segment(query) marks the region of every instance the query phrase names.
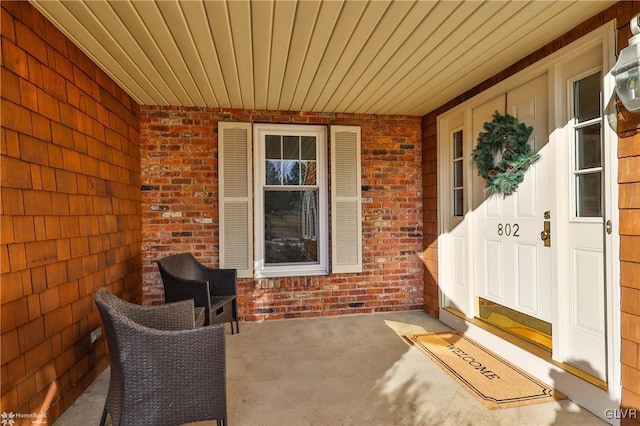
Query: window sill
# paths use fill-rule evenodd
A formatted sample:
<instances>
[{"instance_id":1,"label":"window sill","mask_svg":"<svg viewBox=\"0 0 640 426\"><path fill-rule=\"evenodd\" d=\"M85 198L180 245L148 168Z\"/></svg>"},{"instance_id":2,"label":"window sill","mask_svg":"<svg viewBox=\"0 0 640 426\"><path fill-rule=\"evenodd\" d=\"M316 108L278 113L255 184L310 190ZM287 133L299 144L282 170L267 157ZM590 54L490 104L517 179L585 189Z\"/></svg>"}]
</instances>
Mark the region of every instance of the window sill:
<instances>
[{"instance_id":1,"label":"window sill","mask_svg":"<svg viewBox=\"0 0 640 426\"><path fill-rule=\"evenodd\" d=\"M276 269L269 268L269 269L256 270L254 274L254 279L275 278L310 276L325 276L329 275L329 271L325 268L320 268L315 265L315 268L301 269L286 267L279 267Z\"/></svg>"}]
</instances>

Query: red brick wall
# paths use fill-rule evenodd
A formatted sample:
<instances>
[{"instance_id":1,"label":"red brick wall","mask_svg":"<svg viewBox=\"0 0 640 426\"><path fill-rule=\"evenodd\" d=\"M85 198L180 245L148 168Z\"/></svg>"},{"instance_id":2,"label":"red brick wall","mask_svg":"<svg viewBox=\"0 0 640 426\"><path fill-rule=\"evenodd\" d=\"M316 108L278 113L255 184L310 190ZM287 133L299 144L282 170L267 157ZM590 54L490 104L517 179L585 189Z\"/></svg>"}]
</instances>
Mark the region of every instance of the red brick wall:
<instances>
[{"instance_id":1,"label":"red brick wall","mask_svg":"<svg viewBox=\"0 0 640 426\"><path fill-rule=\"evenodd\" d=\"M239 280L239 307L241 316L246 320L256 320L335 315L392 310L420 309L422 305L422 263L416 253L422 249L422 189L420 170L421 146L419 117L228 110L171 107L165 108L141 107L141 133L143 228L143 290L145 302L155 303L163 300L163 291L155 260L163 256L188 251L210 266L218 266L217 122L221 120L310 124L360 125L362 133L363 237L364 266L362 274L333 274L329 276L272 279L266 280Z\"/></svg>"},{"instance_id":2,"label":"red brick wall","mask_svg":"<svg viewBox=\"0 0 640 426\"><path fill-rule=\"evenodd\" d=\"M138 106L60 32L27 2L2 1L1 130L1 308L1 411L23 413L45 413L48 423L58 417L108 364L104 339L91 346L90 331L100 326L100 319L92 299L96 288L106 286L130 299L139 299L141 276L140 172L138 132Z\"/></svg>"},{"instance_id":3,"label":"red brick wall","mask_svg":"<svg viewBox=\"0 0 640 426\"><path fill-rule=\"evenodd\" d=\"M640 173L640 122L640 113L629 113L623 110L619 117L619 182L621 286L622 333L621 346L622 378L622 407L636 409L640 414ZM430 232L437 227L436 208L437 195L435 189L437 154L436 156L437 131L436 124L437 116L567 45L613 19L617 19L618 31L618 46L625 47L631 34L628 25L632 16L640 12L640 1L622 1L583 23L558 39L523 59L484 82L422 118L424 205L424 211L425 255L427 270L424 288L425 311L432 314L438 312L437 249L434 242L437 232ZM622 425L638 426L640 419L622 419Z\"/></svg>"}]
</instances>

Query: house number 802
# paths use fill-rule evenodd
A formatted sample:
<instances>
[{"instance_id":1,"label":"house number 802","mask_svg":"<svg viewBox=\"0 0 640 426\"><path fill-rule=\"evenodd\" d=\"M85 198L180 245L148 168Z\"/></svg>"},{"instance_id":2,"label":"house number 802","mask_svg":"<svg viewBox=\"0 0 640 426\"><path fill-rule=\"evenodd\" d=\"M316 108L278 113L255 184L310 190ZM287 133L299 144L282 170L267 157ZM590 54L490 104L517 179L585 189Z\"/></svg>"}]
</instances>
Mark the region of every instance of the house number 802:
<instances>
[{"instance_id":1,"label":"house number 802","mask_svg":"<svg viewBox=\"0 0 640 426\"><path fill-rule=\"evenodd\" d=\"M499 236L506 236L519 237L519 224L508 224L510 223L505 224L499 223L497 232Z\"/></svg>"}]
</instances>

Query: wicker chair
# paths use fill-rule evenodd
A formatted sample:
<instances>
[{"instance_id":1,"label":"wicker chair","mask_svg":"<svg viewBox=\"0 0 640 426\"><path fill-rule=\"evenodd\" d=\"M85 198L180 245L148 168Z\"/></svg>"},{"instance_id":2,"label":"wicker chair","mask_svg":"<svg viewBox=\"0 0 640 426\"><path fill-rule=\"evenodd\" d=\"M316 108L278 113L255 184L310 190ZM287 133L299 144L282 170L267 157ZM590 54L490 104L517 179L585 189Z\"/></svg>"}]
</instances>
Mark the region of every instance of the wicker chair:
<instances>
[{"instance_id":1,"label":"wicker chair","mask_svg":"<svg viewBox=\"0 0 640 426\"><path fill-rule=\"evenodd\" d=\"M96 292L95 300L102 319L109 350L111 369L110 384L100 424L104 426L108 413L114 426L180 425L186 423L214 419L218 425L227 425L225 338L223 324L206 327L195 327L193 302L191 300L156 306L140 306L121 300L102 287Z\"/></svg>"},{"instance_id":2,"label":"wicker chair","mask_svg":"<svg viewBox=\"0 0 640 426\"><path fill-rule=\"evenodd\" d=\"M162 258L157 261L159 268L165 292L165 303L174 302L193 298L195 307L205 307L205 325L226 322L231 322L231 333L234 334L234 321L236 330L239 334L239 328L237 308L237 273L235 269L217 269L209 268L203 265L189 253L183 253Z\"/></svg>"}]
</instances>

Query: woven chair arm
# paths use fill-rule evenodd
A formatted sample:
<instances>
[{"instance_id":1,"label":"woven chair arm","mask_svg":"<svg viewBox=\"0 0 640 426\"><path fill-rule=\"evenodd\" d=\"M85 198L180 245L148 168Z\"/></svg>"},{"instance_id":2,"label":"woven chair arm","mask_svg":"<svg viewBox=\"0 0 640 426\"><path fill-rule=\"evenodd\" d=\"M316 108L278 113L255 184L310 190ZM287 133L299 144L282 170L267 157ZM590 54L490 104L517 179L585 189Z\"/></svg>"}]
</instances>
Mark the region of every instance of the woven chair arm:
<instances>
[{"instance_id":1,"label":"woven chair arm","mask_svg":"<svg viewBox=\"0 0 640 426\"><path fill-rule=\"evenodd\" d=\"M204 272L207 280L210 284L210 291L212 296L226 296L237 295L237 271L234 269L215 269L204 267L205 268Z\"/></svg>"},{"instance_id":2,"label":"woven chair arm","mask_svg":"<svg viewBox=\"0 0 640 426\"><path fill-rule=\"evenodd\" d=\"M184 300L161 305L143 306L139 306L140 313L131 318L139 324L157 330L186 330L194 328L194 304L193 300Z\"/></svg>"}]
</instances>

